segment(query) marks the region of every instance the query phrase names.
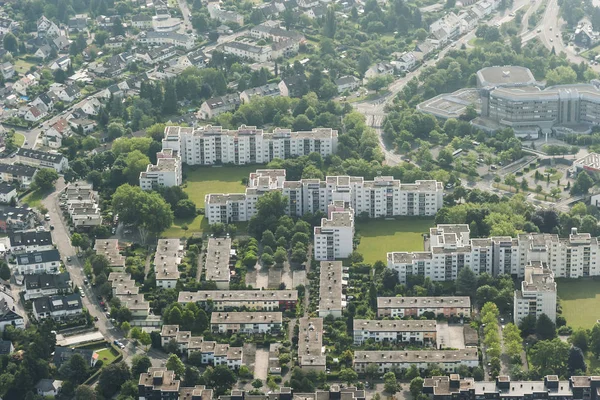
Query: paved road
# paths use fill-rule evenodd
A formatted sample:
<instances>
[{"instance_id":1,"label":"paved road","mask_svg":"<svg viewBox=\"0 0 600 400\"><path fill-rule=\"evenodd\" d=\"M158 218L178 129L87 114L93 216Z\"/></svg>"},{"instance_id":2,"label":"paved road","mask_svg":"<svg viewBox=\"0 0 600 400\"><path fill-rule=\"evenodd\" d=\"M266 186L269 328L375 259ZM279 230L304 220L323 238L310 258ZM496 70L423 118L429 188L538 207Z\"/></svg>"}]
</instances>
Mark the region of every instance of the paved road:
<instances>
[{"instance_id":1,"label":"paved road","mask_svg":"<svg viewBox=\"0 0 600 400\"><path fill-rule=\"evenodd\" d=\"M67 224L62 216L62 212L59 206L59 197L60 193L66 186L63 177L57 182L55 192L50 195L43 200L43 205L47 208L50 215L50 224L53 224L55 228L52 232L53 241L59 251L74 284L81 288L85 295L82 299L83 304L93 318L97 316L98 320L95 324L100 333L104 336L107 341L112 342L118 340L126 344L126 348L123 350L124 360L130 363L133 355L143 352L141 347L136 347L126 339L124 337L121 331L110 322L101 308L95 294L89 286L82 284L85 278L82 264L76 255L76 251L70 242L70 235ZM166 355L162 352L152 349L147 353L152 360L154 366L159 366L166 361ZM71 257L72 262L66 262L67 257Z\"/></svg>"},{"instance_id":2,"label":"paved road","mask_svg":"<svg viewBox=\"0 0 600 400\"><path fill-rule=\"evenodd\" d=\"M193 29L191 21L190 16L191 15L189 7L186 0L178 0L178 4L180 9L182 13L182 16L184 20L183 29L184 32L186 32Z\"/></svg>"}]
</instances>

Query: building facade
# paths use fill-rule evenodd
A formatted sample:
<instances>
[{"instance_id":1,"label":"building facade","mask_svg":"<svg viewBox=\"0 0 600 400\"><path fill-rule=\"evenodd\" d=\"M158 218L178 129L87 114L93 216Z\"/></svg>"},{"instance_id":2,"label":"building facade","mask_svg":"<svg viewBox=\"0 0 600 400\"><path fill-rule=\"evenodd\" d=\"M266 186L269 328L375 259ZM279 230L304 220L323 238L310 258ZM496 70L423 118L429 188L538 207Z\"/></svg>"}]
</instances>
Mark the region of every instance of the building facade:
<instances>
[{"instance_id":1,"label":"building facade","mask_svg":"<svg viewBox=\"0 0 600 400\"><path fill-rule=\"evenodd\" d=\"M359 373L365 373L368 367L373 364L378 366L378 372L383 374L390 371L399 370L405 370L414 365L419 369L423 370L435 365L445 372L450 373L455 372L459 366L465 366L471 368L479 366L479 359L478 352L476 347L469 347L461 350L407 350L385 351L380 350L374 351L354 351L353 367Z\"/></svg>"},{"instance_id":2,"label":"building facade","mask_svg":"<svg viewBox=\"0 0 600 400\"><path fill-rule=\"evenodd\" d=\"M280 333L282 324L282 312L213 312L211 315L211 330L213 333L226 334L243 333L248 334L272 334L276 335Z\"/></svg>"},{"instance_id":3,"label":"building facade","mask_svg":"<svg viewBox=\"0 0 600 400\"><path fill-rule=\"evenodd\" d=\"M203 290L195 292L183 291L179 292L178 302L184 305L188 303L196 303L202 307L206 307L210 304L212 310L217 311L229 311L243 308L267 311L288 310L294 310L298 300L298 294L297 290Z\"/></svg>"},{"instance_id":4,"label":"building facade","mask_svg":"<svg viewBox=\"0 0 600 400\"><path fill-rule=\"evenodd\" d=\"M556 320L557 298L557 289L553 272L543 267L542 263L533 263L525 268L525 275L524 279L521 283L521 290L516 290L514 294L514 311L513 315L515 324L519 325L524 318L530 315L534 316L537 320L541 314L546 314L554 323Z\"/></svg>"},{"instance_id":5,"label":"building facade","mask_svg":"<svg viewBox=\"0 0 600 400\"><path fill-rule=\"evenodd\" d=\"M314 244L313 248L314 254L314 258L319 261L339 259L349 257L353 250L354 228L354 213L352 209L344 207L343 201L338 201L329 205L328 210L329 218L322 218L320 227L314 227Z\"/></svg>"},{"instance_id":6,"label":"building facade","mask_svg":"<svg viewBox=\"0 0 600 400\"><path fill-rule=\"evenodd\" d=\"M355 319L353 322L353 336L355 345L361 345L371 339L377 342L387 342L407 344L435 345L437 336L437 326L435 320L367 320Z\"/></svg>"},{"instance_id":7,"label":"building facade","mask_svg":"<svg viewBox=\"0 0 600 400\"><path fill-rule=\"evenodd\" d=\"M391 317L393 318L416 317L421 317L425 313L433 313L436 317L442 313L446 318L454 316L469 317L471 313L471 304L470 297L466 296L442 296L438 297L377 297L377 314L379 318Z\"/></svg>"}]
</instances>

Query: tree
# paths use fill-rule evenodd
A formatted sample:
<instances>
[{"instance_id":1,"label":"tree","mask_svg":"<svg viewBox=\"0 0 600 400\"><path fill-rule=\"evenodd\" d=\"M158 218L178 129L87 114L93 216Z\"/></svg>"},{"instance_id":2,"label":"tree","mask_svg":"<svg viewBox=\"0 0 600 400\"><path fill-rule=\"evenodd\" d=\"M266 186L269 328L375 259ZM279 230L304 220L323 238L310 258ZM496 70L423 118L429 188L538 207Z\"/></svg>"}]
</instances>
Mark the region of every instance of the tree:
<instances>
[{"instance_id":1,"label":"tree","mask_svg":"<svg viewBox=\"0 0 600 400\"><path fill-rule=\"evenodd\" d=\"M386 87L393 81L393 77L391 75L385 74L381 74L374 76L368 80L367 85L366 85L368 89L373 90L377 93L382 89Z\"/></svg>"},{"instance_id":2,"label":"tree","mask_svg":"<svg viewBox=\"0 0 600 400\"><path fill-rule=\"evenodd\" d=\"M423 378L419 377L416 377L411 380L409 388L410 392L414 399L415 399L419 396L418 395L422 393L423 384L424 382Z\"/></svg>"},{"instance_id":3,"label":"tree","mask_svg":"<svg viewBox=\"0 0 600 400\"><path fill-rule=\"evenodd\" d=\"M267 267L269 267L273 265L274 263L274 258L271 254L265 253L264 252L261 256L261 260L263 265Z\"/></svg>"},{"instance_id":4,"label":"tree","mask_svg":"<svg viewBox=\"0 0 600 400\"><path fill-rule=\"evenodd\" d=\"M60 375L73 384L79 384L83 382L87 377L88 373L88 366L86 362L80 354L75 353L66 361L62 364L59 370Z\"/></svg>"},{"instance_id":5,"label":"tree","mask_svg":"<svg viewBox=\"0 0 600 400\"><path fill-rule=\"evenodd\" d=\"M600 356L600 324L596 323L592 328L590 334L589 342L590 346L590 349L595 356L598 357Z\"/></svg>"},{"instance_id":6,"label":"tree","mask_svg":"<svg viewBox=\"0 0 600 400\"><path fill-rule=\"evenodd\" d=\"M146 373L152 365L150 358L146 355L141 354L137 354L133 356L132 361L131 372L134 377L138 376L142 373Z\"/></svg>"},{"instance_id":7,"label":"tree","mask_svg":"<svg viewBox=\"0 0 600 400\"><path fill-rule=\"evenodd\" d=\"M418 369L415 364L411 364L411 366L406 370L405 377L403 377L407 380L412 380L412 379L417 377L420 376L420 373Z\"/></svg>"},{"instance_id":8,"label":"tree","mask_svg":"<svg viewBox=\"0 0 600 400\"><path fill-rule=\"evenodd\" d=\"M35 174L34 179L34 185L36 189L43 191L49 191L53 189L55 184L59 177L57 172L53 169L46 168L42 168Z\"/></svg>"},{"instance_id":9,"label":"tree","mask_svg":"<svg viewBox=\"0 0 600 400\"><path fill-rule=\"evenodd\" d=\"M196 214L196 204L191 200L187 199L179 200L174 208L174 216L178 218L193 218Z\"/></svg>"},{"instance_id":10,"label":"tree","mask_svg":"<svg viewBox=\"0 0 600 400\"><path fill-rule=\"evenodd\" d=\"M256 389L260 389L264 384L262 380L257 378L252 382L252 386Z\"/></svg>"},{"instance_id":11,"label":"tree","mask_svg":"<svg viewBox=\"0 0 600 400\"><path fill-rule=\"evenodd\" d=\"M578 173L576 180L571 189L571 194L574 195L587 194L589 190L593 185L593 181L586 171L582 171Z\"/></svg>"},{"instance_id":12,"label":"tree","mask_svg":"<svg viewBox=\"0 0 600 400\"><path fill-rule=\"evenodd\" d=\"M473 271L468 267L463 267L458 274L456 282L456 294L461 295L472 296L476 289L477 281L476 277Z\"/></svg>"},{"instance_id":13,"label":"tree","mask_svg":"<svg viewBox=\"0 0 600 400\"><path fill-rule=\"evenodd\" d=\"M522 319L519 325L519 328L524 336L527 336L535 333L536 325L536 319L534 315L528 315Z\"/></svg>"},{"instance_id":14,"label":"tree","mask_svg":"<svg viewBox=\"0 0 600 400\"><path fill-rule=\"evenodd\" d=\"M568 369L570 374L572 375L585 373L586 369L586 364L584 355L581 349L575 346L572 346L569 351L568 364Z\"/></svg>"},{"instance_id":15,"label":"tree","mask_svg":"<svg viewBox=\"0 0 600 400\"><path fill-rule=\"evenodd\" d=\"M211 387L215 390L215 394L218 395L224 394L226 390L230 389L235 383L237 379L233 371L225 365L219 365L213 368L208 367L205 371L203 375L204 381L207 386Z\"/></svg>"},{"instance_id":16,"label":"tree","mask_svg":"<svg viewBox=\"0 0 600 400\"><path fill-rule=\"evenodd\" d=\"M547 315L543 313L538 318L536 324L536 333L541 340L545 340L552 339L556 336L556 327L554 322L550 320L550 319Z\"/></svg>"},{"instance_id":17,"label":"tree","mask_svg":"<svg viewBox=\"0 0 600 400\"><path fill-rule=\"evenodd\" d=\"M2 261L0 265L0 278L6 281L7 281L10 279L11 271L8 265L5 261Z\"/></svg>"},{"instance_id":18,"label":"tree","mask_svg":"<svg viewBox=\"0 0 600 400\"><path fill-rule=\"evenodd\" d=\"M384 391L390 394L393 395L398 391L398 385L396 375L391 371L386 373L385 373L383 377L384 381Z\"/></svg>"},{"instance_id":19,"label":"tree","mask_svg":"<svg viewBox=\"0 0 600 400\"><path fill-rule=\"evenodd\" d=\"M9 32L5 36L4 34L3 43L4 49L12 53L17 53L19 48L18 41L14 34L13 34Z\"/></svg>"},{"instance_id":20,"label":"tree","mask_svg":"<svg viewBox=\"0 0 600 400\"><path fill-rule=\"evenodd\" d=\"M567 372L567 364L570 346L566 343L557 338L552 340L543 340L536 343L530 351L530 356L531 362L539 374L543 376L550 374L565 375Z\"/></svg>"},{"instance_id":21,"label":"tree","mask_svg":"<svg viewBox=\"0 0 600 400\"><path fill-rule=\"evenodd\" d=\"M505 184L512 187L517 188L518 184L517 180L514 174L509 174L505 176L504 182Z\"/></svg>"},{"instance_id":22,"label":"tree","mask_svg":"<svg viewBox=\"0 0 600 400\"><path fill-rule=\"evenodd\" d=\"M477 303L481 306L488 302L494 302L497 297L498 297L499 293L498 289L489 285L485 285L478 288L475 296Z\"/></svg>"},{"instance_id":23,"label":"tree","mask_svg":"<svg viewBox=\"0 0 600 400\"><path fill-rule=\"evenodd\" d=\"M125 362L119 362L117 363L108 365L103 368L99 378L97 389L100 394L106 398L110 398L119 391L121 387L127 380L131 379L131 373L128 366Z\"/></svg>"},{"instance_id":24,"label":"tree","mask_svg":"<svg viewBox=\"0 0 600 400\"><path fill-rule=\"evenodd\" d=\"M287 259L287 253L285 249L281 247L278 247L273 256L274 260L277 265L282 265Z\"/></svg>"},{"instance_id":25,"label":"tree","mask_svg":"<svg viewBox=\"0 0 600 400\"><path fill-rule=\"evenodd\" d=\"M177 354L172 353L169 356L166 363L166 369L174 371L177 377L183 377L185 370L185 366Z\"/></svg>"},{"instance_id":26,"label":"tree","mask_svg":"<svg viewBox=\"0 0 600 400\"><path fill-rule=\"evenodd\" d=\"M564 84L574 84L577 80L577 73L569 66L559 66L555 68L547 71L546 78L547 84L551 86L555 85Z\"/></svg>"},{"instance_id":27,"label":"tree","mask_svg":"<svg viewBox=\"0 0 600 400\"><path fill-rule=\"evenodd\" d=\"M339 379L344 382L348 383L349 385L357 381L358 377L358 375L353 369L349 368L345 368L341 370L339 374Z\"/></svg>"},{"instance_id":28,"label":"tree","mask_svg":"<svg viewBox=\"0 0 600 400\"><path fill-rule=\"evenodd\" d=\"M324 28L324 35L329 38L333 39L335 35L337 26L335 11L334 7L330 6L327 10L325 15Z\"/></svg>"},{"instance_id":29,"label":"tree","mask_svg":"<svg viewBox=\"0 0 600 400\"><path fill-rule=\"evenodd\" d=\"M574 346L580 348L585 354L589 348L589 339L587 330L583 328L578 328L573 332L569 338L569 342Z\"/></svg>"},{"instance_id":30,"label":"tree","mask_svg":"<svg viewBox=\"0 0 600 400\"><path fill-rule=\"evenodd\" d=\"M90 241L89 237L85 234L81 234L76 232L72 234L71 239L71 245L83 251L87 250L90 246Z\"/></svg>"},{"instance_id":31,"label":"tree","mask_svg":"<svg viewBox=\"0 0 600 400\"><path fill-rule=\"evenodd\" d=\"M275 236L271 230L265 230L263 233L262 237L261 242L263 246L268 246L272 248L276 248L276 240Z\"/></svg>"},{"instance_id":32,"label":"tree","mask_svg":"<svg viewBox=\"0 0 600 400\"><path fill-rule=\"evenodd\" d=\"M96 400L97 396L96 397L96 392L89 386L85 385L81 385L76 388L75 393L75 400Z\"/></svg>"}]
</instances>

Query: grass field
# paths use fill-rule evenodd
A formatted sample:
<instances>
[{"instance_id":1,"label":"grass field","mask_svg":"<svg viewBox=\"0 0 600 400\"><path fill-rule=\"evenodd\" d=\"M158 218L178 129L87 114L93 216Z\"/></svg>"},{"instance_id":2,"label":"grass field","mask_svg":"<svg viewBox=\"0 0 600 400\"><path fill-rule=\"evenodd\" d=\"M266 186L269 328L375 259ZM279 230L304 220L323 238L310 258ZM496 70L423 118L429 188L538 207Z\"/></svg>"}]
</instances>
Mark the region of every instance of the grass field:
<instances>
[{"instance_id":1,"label":"grass field","mask_svg":"<svg viewBox=\"0 0 600 400\"><path fill-rule=\"evenodd\" d=\"M21 147L22 147L25 141L25 137L23 134L19 133L15 133L14 136L14 142L16 146Z\"/></svg>"},{"instance_id":2,"label":"grass field","mask_svg":"<svg viewBox=\"0 0 600 400\"><path fill-rule=\"evenodd\" d=\"M29 205L29 207L35 208L39 208L41 206L41 202L49 193L38 190L35 190L25 196L21 199L21 203L25 203Z\"/></svg>"},{"instance_id":3,"label":"grass field","mask_svg":"<svg viewBox=\"0 0 600 400\"><path fill-rule=\"evenodd\" d=\"M430 227L434 226L434 219L417 219L407 220L374 220L357 223L356 232L361 235L361 240L357 249L364 257L365 262L369 263L373 263L378 260L385 261L387 252L396 251L423 251L423 233L428 233Z\"/></svg>"},{"instance_id":4,"label":"grass field","mask_svg":"<svg viewBox=\"0 0 600 400\"><path fill-rule=\"evenodd\" d=\"M99 360L102 360L103 364L103 365L107 365L113 362L118 355L117 351L111 348L106 348L102 350L98 350L97 352L99 356Z\"/></svg>"},{"instance_id":5,"label":"grass field","mask_svg":"<svg viewBox=\"0 0 600 400\"><path fill-rule=\"evenodd\" d=\"M197 208L204 208L205 195L211 193L244 193L245 187L241 182L243 178L247 178L250 173L254 171L261 166L252 165L254 166L218 167L200 167L187 169L183 174L187 176L184 182L184 191L188 194L190 199L196 204ZM162 237L179 237L190 236L195 233L200 233L208 228L208 224L204 219L204 215L199 215L192 219L176 219L172 227L162 233ZM187 230L182 229L183 225L187 225Z\"/></svg>"},{"instance_id":6,"label":"grass field","mask_svg":"<svg viewBox=\"0 0 600 400\"><path fill-rule=\"evenodd\" d=\"M600 282L595 280L571 279L557 279L557 283L558 295L560 299L564 317L565 317L568 325L574 328L582 327L585 328L591 328L600 317Z\"/></svg>"},{"instance_id":7,"label":"grass field","mask_svg":"<svg viewBox=\"0 0 600 400\"><path fill-rule=\"evenodd\" d=\"M17 59L15 62L14 67L15 71L16 71L21 74L27 73L29 72L31 67L35 65L34 63L29 62L22 59Z\"/></svg>"}]
</instances>

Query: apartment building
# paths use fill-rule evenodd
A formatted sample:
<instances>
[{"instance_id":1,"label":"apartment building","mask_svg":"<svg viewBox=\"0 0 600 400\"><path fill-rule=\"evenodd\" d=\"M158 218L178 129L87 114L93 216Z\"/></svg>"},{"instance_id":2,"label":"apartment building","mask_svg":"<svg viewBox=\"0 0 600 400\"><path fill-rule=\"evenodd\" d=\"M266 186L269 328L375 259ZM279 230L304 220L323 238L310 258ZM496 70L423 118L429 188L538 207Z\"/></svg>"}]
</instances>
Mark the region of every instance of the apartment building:
<instances>
[{"instance_id":1,"label":"apartment building","mask_svg":"<svg viewBox=\"0 0 600 400\"><path fill-rule=\"evenodd\" d=\"M436 317L442 313L446 318L456 316L465 317L469 317L471 313L471 304L470 297L466 296L441 296L437 297L377 297L377 314L379 318L391 317L393 318L416 317L421 317L425 313L433 313Z\"/></svg>"},{"instance_id":2,"label":"apartment building","mask_svg":"<svg viewBox=\"0 0 600 400\"><path fill-rule=\"evenodd\" d=\"M230 267L230 263L232 252L230 238L209 238L208 243L207 252L205 257L204 274L204 281L210 281L215 282L217 289L224 290L229 289L230 275L231 277Z\"/></svg>"},{"instance_id":3,"label":"apartment building","mask_svg":"<svg viewBox=\"0 0 600 400\"><path fill-rule=\"evenodd\" d=\"M26 165L14 164L10 164L0 163L0 181L8 183L17 183L24 188L29 187L33 181L34 177L38 170L37 168L30 166Z\"/></svg>"},{"instance_id":4,"label":"apartment building","mask_svg":"<svg viewBox=\"0 0 600 400\"><path fill-rule=\"evenodd\" d=\"M243 308L260 310L264 311L289 310L295 310L298 299L298 294L297 290L203 290L195 292L183 291L179 292L178 301L180 304L195 303L205 308L210 304L213 311L225 311L238 310Z\"/></svg>"},{"instance_id":5,"label":"apartment building","mask_svg":"<svg viewBox=\"0 0 600 400\"><path fill-rule=\"evenodd\" d=\"M140 187L144 190L155 190L160 187L165 187L180 186L182 183L182 171L181 158L174 153L172 149L165 149L157 153L157 164L148 164L146 171L142 171L140 174L139 181Z\"/></svg>"},{"instance_id":6,"label":"apartment building","mask_svg":"<svg viewBox=\"0 0 600 400\"><path fill-rule=\"evenodd\" d=\"M276 97L281 96L288 97L289 93L288 88L283 80L278 83L268 83L264 85L252 88L246 89L240 93L240 100L244 103L250 102L252 98L257 97Z\"/></svg>"},{"instance_id":7,"label":"apartment building","mask_svg":"<svg viewBox=\"0 0 600 400\"><path fill-rule=\"evenodd\" d=\"M343 201L336 201L328 206L328 218L322 218L320 227L314 227L314 258L319 261L327 260L331 260L349 257L353 250L354 228L354 214L353 209L345 207Z\"/></svg>"},{"instance_id":8,"label":"apartment building","mask_svg":"<svg viewBox=\"0 0 600 400\"><path fill-rule=\"evenodd\" d=\"M139 294L139 287L136 286L135 282L128 273L116 272L111 272L108 277L108 281L111 285L113 292L113 296L119 299L122 305L126 307L131 311L134 319L130 324L144 326L143 320L146 320L150 313L150 305L144 298L143 294Z\"/></svg>"},{"instance_id":9,"label":"apartment building","mask_svg":"<svg viewBox=\"0 0 600 400\"><path fill-rule=\"evenodd\" d=\"M211 329L212 333L227 334L241 333L248 334L270 334L277 335L280 333L282 324L282 312L262 312L213 312L211 315Z\"/></svg>"},{"instance_id":10,"label":"apartment building","mask_svg":"<svg viewBox=\"0 0 600 400\"><path fill-rule=\"evenodd\" d=\"M353 322L353 336L355 345L361 345L371 339L377 342L389 342L407 344L435 345L437 334L437 326L435 320L369 320L355 319Z\"/></svg>"},{"instance_id":11,"label":"apartment building","mask_svg":"<svg viewBox=\"0 0 600 400\"><path fill-rule=\"evenodd\" d=\"M455 372L459 366L465 366L471 368L479 366L479 359L478 352L476 347L469 347L459 350L408 350L386 351L379 350L373 351L354 351L353 367L359 373L365 373L369 365L374 364L378 366L378 372L381 374L391 371L408 369L414 364L419 370L424 370L434 365L438 367L443 371L447 373Z\"/></svg>"},{"instance_id":12,"label":"apartment building","mask_svg":"<svg viewBox=\"0 0 600 400\"><path fill-rule=\"evenodd\" d=\"M560 238L555 234L543 234L531 233L519 234L517 238L503 237L495 237L479 239L470 239L468 225L439 225L430 229L430 243L428 251L420 252L392 252L387 255L388 267L398 272L399 281L405 283L407 275L418 274L436 281L450 281L455 280L461 268L468 266L477 274L486 272L492 275L509 274L515 277L525 277L525 267L532 262L544 263L557 277L574 278L600 275L600 250L597 238L593 238L587 233L578 233L575 228L567 238Z\"/></svg>"},{"instance_id":13,"label":"apartment building","mask_svg":"<svg viewBox=\"0 0 600 400\"><path fill-rule=\"evenodd\" d=\"M217 366L218 365L226 365L230 368L237 369L242 365L243 347L232 347L228 344L220 344L214 341L206 341L202 336L192 336L190 331L180 331L178 325L163 325L161 331L161 343L163 348L173 341L177 343L178 348L180 352L185 353L189 356L193 353L200 352L202 364Z\"/></svg>"},{"instance_id":14,"label":"apartment building","mask_svg":"<svg viewBox=\"0 0 600 400\"><path fill-rule=\"evenodd\" d=\"M54 169L59 173L64 172L68 167L68 159L60 153L52 153L20 147L16 154L18 162L27 165L38 168L49 168Z\"/></svg>"},{"instance_id":15,"label":"apartment building","mask_svg":"<svg viewBox=\"0 0 600 400\"><path fill-rule=\"evenodd\" d=\"M533 398L580 400L599 400L600 376L572 376L567 380L561 380L555 375L546 375L542 381L511 381L510 376L499 376L493 381L476 381L472 378L462 378L457 374L452 374L448 376L436 376L424 379L423 392L434 400L481 398L493 400L498 400L506 398L521 400Z\"/></svg>"},{"instance_id":16,"label":"apartment building","mask_svg":"<svg viewBox=\"0 0 600 400\"><path fill-rule=\"evenodd\" d=\"M337 318L342 316L342 312L346 306L346 299L343 292L347 284L347 279L348 275L345 272L341 261L321 261L320 266L320 277L319 306L318 313L319 317L324 318L330 315Z\"/></svg>"},{"instance_id":17,"label":"apartment building","mask_svg":"<svg viewBox=\"0 0 600 400\"><path fill-rule=\"evenodd\" d=\"M190 165L206 165L232 163L237 165L267 163L276 158L284 159L304 155L316 152L325 157L335 153L337 149L338 132L329 128L315 128L311 131L301 132L293 132L288 129L277 128L269 133L255 127L242 125L236 130L228 130L218 126L207 125L203 127L193 128L174 126L166 126L165 131L165 136L163 140L163 149L170 148L177 151L181 158L183 163ZM235 98L227 99L219 98L208 100L201 107L200 111L202 119L209 119L216 115L215 110L230 111L239 105L241 101L238 94Z\"/></svg>"},{"instance_id":18,"label":"apartment building","mask_svg":"<svg viewBox=\"0 0 600 400\"><path fill-rule=\"evenodd\" d=\"M211 19L215 19L224 23L231 22L235 23L241 26L244 25L244 20L243 15L233 11L229 11L221 9L219 3L208 3L208 6L207 6Z\"/></svg>"},{"instance_id":19,"label":"apartment building","mask_svg":"<svg viewBox=\"0 0 600 400\"><path fill-rule=\"evenodd\" d=\"M324 372L326 369L326 358L322 341L324 331L323 328L323 318L303 317L298 320L299 326L298 349L298 362L301 369L305 371L311 371Z\"/></svg>"},{"instance_id":20,"label":"apartment building","mask_svg":"<svg viewBox=\"0 0 600 400\"><path fill-rule=\"evenodd\" d=\"M313 393L294 393L290 387L282 387L277 390L267 394L255 395L249 396L249 394L243 390L233 389L230 395L223 395L219 396L219 400L242 400L251 398L254 400L286 400L302 398L306 399L331 400L366 400L365 390L360 390L355 387L345 387L333 383L328 390L318 390Z\"/></svg>"},{"instance_id":21,"label":"apartment building","mask_svg":"<svg viewBox=\"0 0 600 400\"><path fill-rule=\"evenodd\" d=\"M66 187L60 197L60 199L68 213L72 223L77 228L92 227L97 226L102 224L102 217L99 205L99 196L97 192L93 190L93 185L86 182L79 181L70 184Z\"/></svg>"},{"instance_id":22,"label":"apartment building","mask_svg":"<svg viewBox=\"0 0 600 400\"><path fill-rule=\"evenodd\" d=\"M59 272L61 260L58 250L54 249L50 250L40 251L29 253L24 253L16 255L16 266L14 270L16 274L22 275L33 274L55 274Z\"/></svg>"},{"instance_id":23,"label":"apartment building","mask_svg":"<svg viewBox=\"0 0 600 400\"><path fill-rule=\"evenodd\" d=\"M35 229L37 230L15 231L9 235L10 248L11 254L16 254L33 252L46 251L54 249L51 233L50 231Z\"/></svg>"},{"instance_id":24,"label":"apartment building","mask_svg":"<svg viewBox=\"0 0 600 400\"><path fill-rule=\"evenodd\" d=\"M33 299L33 313L36 319L40 321L47 318L51 318L55 320L63 320L75 317L81 315L83 312L83 308L80 295L77 293L73 294L60 296L46 296Z\"/></svg>"},{"instance_id":25,"label":"apartment building","mask_svg":"<svg viewBox=\"0 0 600 400\"><path fill-rule=\"evenodd\" d=\"M174 289L180 276L178 266L182 261L184 254L184 247L180 240L175 238L171 238L167 239L159 239L154 259L156 282L157 287L165 289Z\"/></svg>"},{"instance_id":26,"label":"apartment building","mask_svg":"<svg viewBox=\"0 0 600 400\"><path fill-rule=\"evenodd\" d=\"M24 284L25 288L24 295L25 300L35 299L41 297L52 296L61 293L67 293L71 291L71 282L69 272L64 272L66 273L51 274L26 275L24 278Z\"/></svg>"},{"instance_id":27,"label":"apartment building","mask_svg":"<svg viewBox=\"0 0 600 400\"><path fill-rule=\"evenodd\" d=\"M190 50L194 47L194 38L188 35L170 31L163 32L153 31L147 31L139 34L137 39L139 43L158 46L159 45L172 45Z\"/></svg>"},{"instance_id":28,"label":"apartment building","mask_svg":"<svg viewBox=\"0 0 600 400\"><path fill-rule=\"evenodd\" d=\"M113 271L118 272L123 272L125 268L125 263L126 259L120 252L119 242L118 239L96 239L94 246L94 248L96 255L100 255L105 257L108 261L109 265Z\"/></svg>"},{"instance_id":29,"label":"apartment building","mask_svg":"<svg viewBox=\"0 0 600 400\"><path fill-rule=\"evenodd\" d=\"M233 194L208 194L205 199L205 213L210 224L221 222L226 223L240 221L248 221L256 212L256 200L265 193L273 190L281 191L288 201L287 213L292 216L301 216L307 213L323 212L327 214L331 203L336 207L343 202L345 208L352 209L355 215L367 216L373 218L401 216L434 216L443 204L443 188L441 182L433 181L418 181L413 184L404 184L390 177L378 177L371 181L364 181L363 177L329 176L323 181L316 179L303 179L299 181L285 181L285 170L258 170L250 175L246 192Z\"/></svg>"},{"instance_id":30,"label":"apartment building","mask_svg":"<svg viewBox=\"0 0 600 400\"><path fill-rule=\"evenodd\" d=\"M545 268L543 264L538 262L533 262L525 268L525 275L524 279L521 283L521 290L516 290L514 294L514 322L518 325L526 316L533 315L536 319L542 314L546 314L552 321L556 321L557 295L557 289L553 272Z\"/></svg>"}]
</instances>

